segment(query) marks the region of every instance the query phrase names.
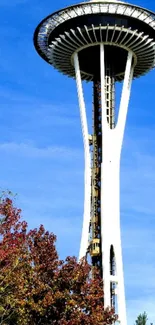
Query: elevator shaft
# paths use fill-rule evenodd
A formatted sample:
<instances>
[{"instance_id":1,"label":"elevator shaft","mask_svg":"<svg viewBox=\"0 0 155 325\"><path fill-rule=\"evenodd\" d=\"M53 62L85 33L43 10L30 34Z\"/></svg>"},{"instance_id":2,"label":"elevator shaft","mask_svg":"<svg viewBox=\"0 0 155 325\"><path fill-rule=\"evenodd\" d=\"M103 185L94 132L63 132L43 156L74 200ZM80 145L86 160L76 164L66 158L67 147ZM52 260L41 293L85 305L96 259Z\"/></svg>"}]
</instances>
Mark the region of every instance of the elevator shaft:
<instances>
[{"instance_id":1,"label":"elevator shaft","mask_svg":"<svg viewBox=\"0 0 155 325\"><path fill-rule=\"evenodd\" d=\"M98 267L101 275L101 277L103 272L102 267L102 259L101 240L102 242L101 233L101 174L102 152L102 125L101 114L102 116L101 107L101 84L99 79L94 77L93 84L93 128L91 146L91 154L92 159L91 172L91 210L90 233L90 248L89 250L91 257L92 266ZM107 120L110 128L113 129L115 125L115 81L112 69L108 66L106 67L105 82L106 108ZM115 304L113 295L115 289L111 286L111 304L113 308ZM110 261L112 273L114 274L114 261L113 256Z\"/></svg>"}]
</instances>

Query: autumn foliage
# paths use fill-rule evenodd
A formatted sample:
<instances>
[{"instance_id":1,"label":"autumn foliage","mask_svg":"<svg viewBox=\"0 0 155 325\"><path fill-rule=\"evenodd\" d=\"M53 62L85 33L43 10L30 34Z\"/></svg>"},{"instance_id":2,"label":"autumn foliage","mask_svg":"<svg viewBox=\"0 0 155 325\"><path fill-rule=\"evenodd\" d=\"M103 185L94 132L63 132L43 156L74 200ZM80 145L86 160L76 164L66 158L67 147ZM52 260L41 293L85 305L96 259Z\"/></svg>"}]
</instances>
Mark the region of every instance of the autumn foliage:
<instances>
[{"instance_id":1,"label":"autumn foliage","mask_svg":"<svg viewBox=\"0 0 155 325\"><path fill-rule=\"evenodd\" d=\"M84 260L78 264L75 257L67 257L65 261L59 260L55 245L56 241L55 235L46 231L42 225L37 229L28 231L26 222L21 221L21 211L13 206L12 201L8 198L3 198L0 203L0 324L20 325L42 325L46 324L59 325L101 325L113 324L116 318L112 310L103 310L103 288L101 280L97 274L94 280L90 278L90 267Z\"/></svg>"}]
</instances>

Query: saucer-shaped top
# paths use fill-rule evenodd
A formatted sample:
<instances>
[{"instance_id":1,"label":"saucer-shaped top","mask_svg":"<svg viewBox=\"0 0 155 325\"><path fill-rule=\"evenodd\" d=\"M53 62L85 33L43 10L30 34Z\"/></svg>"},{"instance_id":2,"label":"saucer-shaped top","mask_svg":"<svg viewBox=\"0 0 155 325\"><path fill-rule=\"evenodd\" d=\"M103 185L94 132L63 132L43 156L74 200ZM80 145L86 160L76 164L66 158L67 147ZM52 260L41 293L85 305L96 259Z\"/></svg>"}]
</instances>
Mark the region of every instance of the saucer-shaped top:
<instances>
[{"instance_id":1,"label":"saucer-shaped top","mask_svg":"<svg viewBox=\"0 0 155 325\"><path fill-rule=\"evenodd\" d=\"M122 80L124 77L125 66L128 51L132 51L134 60L134 77L138 77L146 73L154 67L155 63L155 14L149 10L120 1L116 0L108 1L110 0L90 0L92 1L82 3L65 8L54 13L45 18L37 27L34 36L34 42L36 49L41 57L61 72L71 77L75 76L73 61L73 56L75 52L79 53L80 64L82 79L88 80L92 80L97 77L99 80L100 76L99 43L105 43L105 57L106 63L111 65L116 80Z\"/></svg>"}]
</instances>

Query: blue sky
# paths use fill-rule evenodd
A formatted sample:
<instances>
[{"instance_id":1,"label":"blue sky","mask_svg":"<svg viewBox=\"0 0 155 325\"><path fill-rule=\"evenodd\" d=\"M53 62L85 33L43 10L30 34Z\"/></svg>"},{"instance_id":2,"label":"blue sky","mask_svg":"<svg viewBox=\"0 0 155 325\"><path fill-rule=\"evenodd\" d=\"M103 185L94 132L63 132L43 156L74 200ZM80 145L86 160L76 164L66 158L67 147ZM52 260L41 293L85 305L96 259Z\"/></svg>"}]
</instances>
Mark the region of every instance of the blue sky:
<instances>
[{"instance_id":1,"label":"blue sky","mask_svg":"<svg viewBox=\"0 0 155 325\"><path fill-rule=\"evenodd\" d=\"M57 245L60 256L63 258L67 255L78 255L82 223L83 205L83 146L75 82L61 75L39 57L34 49L32 40L35 27L45 16L62 7L72 4L71 0L64 1L36 0L0 0L0 37L1 41L0 60L0 154L0 188L4 190L8 189L17 194L17 205L23 209L23 218L28 221L30 228L38 227L42 223L47 229L56 233L58 238ZM133 324L138 313L146 310L150 317L150 321L155 322L154 308L155 304L155 111L154 96L155 70L146 76L133 82L131 98L123 146L121 165L121 219L126 291L129 325ZM154 0L135 0L135 4L147 7L155 12L155 5ZM91 119L91 94L89 98L90 86L85 86L85 91L89 120Z\"/></svg>"}]
</instances>

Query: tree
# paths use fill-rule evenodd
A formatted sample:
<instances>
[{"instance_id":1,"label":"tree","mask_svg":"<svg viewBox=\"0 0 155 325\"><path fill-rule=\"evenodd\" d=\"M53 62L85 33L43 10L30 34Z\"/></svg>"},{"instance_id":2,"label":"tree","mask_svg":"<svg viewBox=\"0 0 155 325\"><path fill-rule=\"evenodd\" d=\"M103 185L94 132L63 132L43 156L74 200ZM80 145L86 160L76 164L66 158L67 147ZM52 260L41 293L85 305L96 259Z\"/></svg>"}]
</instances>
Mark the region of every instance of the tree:
<instances>
[{"instance_id":1,"label":"tree","mask_svg":"<svg viewBox=\"0 0 155 325\"><path fill-rule=\"evenodd\" d=\"M138 325L147 325L147 322L148 318L146 312L142 313L144 314L141 314L138 316L135 324Z\"/></svg>"},{"instance_id":2,"label":"tree","mask_svg":"<svg viewBox=\"0 0 155 325\"><path fill-rule=\"evenodd\" d=\"M90 276L90 267L84 259L79 264L75 257L67 257L65 261L59 260L56 248L56 236L52 233L47 232L42 225L37 229L28 231L26 222L21 221L21 211L13 206L13 203L8 197L0 202L0 213L1 217L0 228L0 325L30 325L45 325L101 325L113 324L117 317L112 309L103 310L103 284L96 269L93 280Z\"/></svg>"},{"instance_id":3,"label":"tree","mask_svg":"<svg viewBox=\"0 0 155 325\"><path fill-rule=\"evenodd\" d=\"M136 323L135 321L135 325L147 325L148 323L147 324L148 318L146 312L144 312L144 313L139 315L137 318ZM153 323L150 323L150 325L153 325Z\"/></svg>"},{"instance_id":4,"label":"tree","mask_svg":"<svg viewBox=\"0 0 155 325\"><path fill-rule=\"evenodd\" d=\"M15 318L15 297L13 296L14 286L17 279L17 275L16 271L19 263L19 256L21 256L21 252L23 247L23 243L25 239L26 222L19 223L18 221L20 217L20 210L16 209L12 206L12 202L7 198L0 202L0 213L1 217L0 228L0 239L1 237L0 246L0 324L5 324L5 320L9 320L11 318L14 322Z\"/></svg>"}]
</instances>

